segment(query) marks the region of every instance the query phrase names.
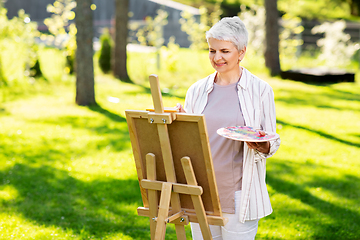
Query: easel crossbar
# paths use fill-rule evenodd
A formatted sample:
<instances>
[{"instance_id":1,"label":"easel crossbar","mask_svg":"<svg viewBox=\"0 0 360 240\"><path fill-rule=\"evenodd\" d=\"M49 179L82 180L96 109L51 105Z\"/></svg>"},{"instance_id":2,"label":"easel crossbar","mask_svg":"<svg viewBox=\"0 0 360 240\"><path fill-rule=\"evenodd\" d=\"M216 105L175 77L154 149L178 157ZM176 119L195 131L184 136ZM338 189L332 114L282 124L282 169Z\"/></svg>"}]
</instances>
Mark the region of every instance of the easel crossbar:
<instances>
[{"instance_id":1,"label":"easel crossbar","mask_svg":"<svg viewBox=\"0 0 360 240\"><path fill-rule=\"evenodd\" d=\"M185 212L183 211L179 211L181 212L178 212L165 219L165 222L170 223L176 219L180 218Z\"/></svg>"},{"instance_id":2,"label":"easel crossbar","mask_svg":"<svg viewBox=\"0 0 360 240\"><path fill-rule=\"evenodd\" d=\"M191 195L202 195L203 191L202 187L201 186L197 186L184 184L176 183L172 183L172 191L176 193L186 194ZM142 180L141 181L141 186L145 189L155 190L160 191L164 183L165 182L152 180L144 179Z\"/></svg>"},{"instance_id":3,"label":"easel crossbar","mask_svg":"<svg viewBox=\"0 0 360 240\"><path fill-rule=\"evenodd\" d=\"M209 215L207 213L206 217L208 222L208 224L213 225L224 226L226 222L226 219L222 217ZM141 216L145 217L149 217L149 208L143 207L138 207L137 210L138 215ZM190 222L198 222L198 220L195 212L191 212L185 211L184 217L185 216L187 216L188 217Z\"/></svg>"}]
</instances>

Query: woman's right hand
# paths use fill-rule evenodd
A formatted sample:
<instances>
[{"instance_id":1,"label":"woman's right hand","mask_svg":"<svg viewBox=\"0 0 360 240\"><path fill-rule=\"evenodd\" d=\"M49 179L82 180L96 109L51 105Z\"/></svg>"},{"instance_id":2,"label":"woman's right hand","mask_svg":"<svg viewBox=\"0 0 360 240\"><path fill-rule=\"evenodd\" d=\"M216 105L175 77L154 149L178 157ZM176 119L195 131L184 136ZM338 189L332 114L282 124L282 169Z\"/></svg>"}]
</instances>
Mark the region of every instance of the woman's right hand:
<instances>
[{"instance_id":1,"label":"woman's right hand","mask_svg":"<svg viewBox=\"0 0 360 240\"><path fill-rule=\"evenodd\" d=\"M183 107L180 103L177 103L176 107L174 108L176 108L178 112L182 113L186 113Z\"/></svg>"}]
</instances>

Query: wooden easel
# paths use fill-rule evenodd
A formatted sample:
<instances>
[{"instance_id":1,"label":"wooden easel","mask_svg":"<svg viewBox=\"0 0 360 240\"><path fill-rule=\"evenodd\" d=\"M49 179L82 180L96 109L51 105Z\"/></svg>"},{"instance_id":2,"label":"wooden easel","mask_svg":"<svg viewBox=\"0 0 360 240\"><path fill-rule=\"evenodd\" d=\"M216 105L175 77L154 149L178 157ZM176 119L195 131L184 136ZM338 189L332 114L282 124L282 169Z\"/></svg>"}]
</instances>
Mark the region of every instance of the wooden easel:
<instances>
[{"instance_id":1,"label":"wooden easel","mask_svg":"<svg viewBox=\"0 0 360 240\"><path fill-rule=\"evenodd\" d=\"M194 122L194 116L183 115L173 112L165 112L164 110L158 77L154 74L149 77L154 107L154 112L135 111L127 110L126 115L140 184L144 206L138 208L138 214L142 216L149 216L150 224L151 240L158 240L165 239L166 227L167 223L174 223L178 240L186 240L186 237L184 225L187 225L190 221L199 223L204 239L212 239L209 227L209 223L224 226L224 218L222 218L216 185L207 136L206 128L202 125L204 136L201 136L201 143L203 150L203 156L206 160L204 169L201 169L197 172L206 171L203 182L208 183L206 190L210 197L210 203L205 204L213 211L206 211L202 197L204 191L203 187L198 185L195 172L190 157L183 155L181 158L181 170L173 164L180 165L175 161L173 152L174 146L171 145L168 126L177 120ZM142 148L146 148L146 141L158 141L150 138L155 133L149 133L141 136L149 136L149 138L142 142L138 139L137 131L139 131L141 125L145 124L156 125L157 134L161 152L160 156L156 157L154 152L141 153ZM157 164L164 170L166 179L159 180L157 174L160 170L156 168L157 158L162 158L162 162ZM188 207L189 204L185 197L181 202L181 196L190 196L193 207ZM185 183L179 183L176 176L185 176ZM197 121L204 125L203 116L197 116L201 119ZM142 119L147 118L147 123L143 123ZM133 119L138 119L139 124ZM142 160L145 153L145 161Z\"/></svg>"}]
</instances>

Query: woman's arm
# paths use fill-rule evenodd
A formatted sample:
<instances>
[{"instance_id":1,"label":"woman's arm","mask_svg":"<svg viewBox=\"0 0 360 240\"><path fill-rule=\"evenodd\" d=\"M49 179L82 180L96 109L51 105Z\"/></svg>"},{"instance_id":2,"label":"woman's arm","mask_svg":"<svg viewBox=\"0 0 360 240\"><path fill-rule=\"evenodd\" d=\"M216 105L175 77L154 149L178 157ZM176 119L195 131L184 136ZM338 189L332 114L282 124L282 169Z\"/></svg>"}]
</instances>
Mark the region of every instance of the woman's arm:
<instances>
[{"instance_id":1,"label":"woman's arm","mask_svg":"<svg viewBox=\"0 0 360 240\"><path fill-rule=\"evenodd\" d=\"M262 130L266 131L267 132L276 132L276 114L275 107L274 94L272 89L271 89L263 96L262 97L262 111L261 124ZM270 157L275 154L275 153L278 149L280 145L280 139L275 139L277 140L270 141L268 142L269 146L269 148L268 152L261 151L257 151L259 156L262 158L266 158Z\"/></svg>"}]
</instances>

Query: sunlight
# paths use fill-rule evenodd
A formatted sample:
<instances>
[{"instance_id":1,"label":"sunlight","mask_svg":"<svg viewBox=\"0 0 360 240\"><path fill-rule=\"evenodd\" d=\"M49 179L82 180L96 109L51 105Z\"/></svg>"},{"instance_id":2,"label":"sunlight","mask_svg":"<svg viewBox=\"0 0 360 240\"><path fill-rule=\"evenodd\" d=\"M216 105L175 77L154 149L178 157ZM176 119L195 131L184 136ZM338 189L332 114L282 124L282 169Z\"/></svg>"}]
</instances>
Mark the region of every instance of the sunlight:
<instances>
[{"instance_id":1,"label":"sunlight","mask_svg":"<svg viewBox=\"0 0 360 240\"><path fill-rule=\"evenodd\" d=\"M2 187L2 190L0 190L0 199L4 201L7 201L16 200L16 199L19 195L17 189L14 187L10 185L5 185L5 187ZM8 180L4 180L8 183L6 184L10 184L12 183Z\"/></svg>"},{"instance_id":2,"label":"sunlight","mask_svg":"<svg viewBox=\"0 0 360 240\"><path fill-rule=\"evenodd\" d=\"M70 230L65 230L59 227L49 226L39 226L36 221L28 220L20 214L15 214L17 215L6 213L0 213L0 237L3 239L53 239L58 236L62 236L75 237L77 236ZM2 230L8 230L12 230L11 232ZM71 238L74 239L80 239L78 238Z\"/></svg>"}]
</instances>

